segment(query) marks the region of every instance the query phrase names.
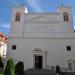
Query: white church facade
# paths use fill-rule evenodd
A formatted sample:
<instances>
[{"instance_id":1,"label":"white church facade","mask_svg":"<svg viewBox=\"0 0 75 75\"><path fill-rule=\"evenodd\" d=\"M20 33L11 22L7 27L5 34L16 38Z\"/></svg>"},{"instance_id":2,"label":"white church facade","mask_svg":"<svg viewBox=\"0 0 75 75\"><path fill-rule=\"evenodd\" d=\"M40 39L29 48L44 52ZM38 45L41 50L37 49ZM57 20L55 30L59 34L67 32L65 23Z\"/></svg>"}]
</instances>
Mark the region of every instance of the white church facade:
<instances>
[{"instance_id":1,"label":"white church facade","mask_svg":"<svg viewBox=\"0 0 75 75\"><path fill-rule=\"evenodd\" d=\"M25 70L32 68L46 69L50 69L53 66L59 65L61 68L62 69L67 69L67 71L75 71L75 34L73 24L73 17L71 7L59 7L57 10L57 12L51 13L25 13L25 7L23 6L16 6L13 8L11 24L10 33L8 40L8 53L7 57L13 57L15 63L20 62L18 61L23 61L24 63Z\"/></svg>"}]
</instances>

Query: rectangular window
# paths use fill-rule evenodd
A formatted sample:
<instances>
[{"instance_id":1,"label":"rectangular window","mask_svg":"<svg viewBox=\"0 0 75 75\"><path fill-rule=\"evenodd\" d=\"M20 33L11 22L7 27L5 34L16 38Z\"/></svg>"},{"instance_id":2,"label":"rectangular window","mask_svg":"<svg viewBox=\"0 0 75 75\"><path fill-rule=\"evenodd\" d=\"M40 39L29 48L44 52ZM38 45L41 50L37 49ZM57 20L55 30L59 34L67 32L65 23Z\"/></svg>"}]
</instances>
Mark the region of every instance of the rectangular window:
<instances>
[{"instance_id":1,"label":"rectangular window","mask_svg":"<svg viewBox=\"0 0 75 75\"><path fill-rule=\"evenodd\" d=\"M71 46L66 46L66 50L69 51L71 51Z\"/></svg>"},{"instance_id":2,"label":"rectangular window","mask_svg":"<svg viewBox=\"0 0 75 75\"><path fill-rule=\"evenodd\" d=\"M16 50L16 45L12 45L12 50Z\"/></svg>"}]
</instances>

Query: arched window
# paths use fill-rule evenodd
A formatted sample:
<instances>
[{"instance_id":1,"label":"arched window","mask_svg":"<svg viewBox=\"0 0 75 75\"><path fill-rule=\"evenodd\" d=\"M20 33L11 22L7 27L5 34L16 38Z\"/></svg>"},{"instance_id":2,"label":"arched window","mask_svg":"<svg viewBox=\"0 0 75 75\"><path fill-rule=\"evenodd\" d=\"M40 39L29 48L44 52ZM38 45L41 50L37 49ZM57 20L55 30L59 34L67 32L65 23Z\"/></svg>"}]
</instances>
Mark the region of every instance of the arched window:
<instances>
[{"instance_id":1,"label":"arched window","mask_svg":"<svg viewBox=\"0 0 75 75\"><path fill-rule=\"evenodd\" d=\"M16 14L15 21L20 21L20 17L21 15L18 11Z\"/></svg>"},{"instance_id":2,"label":"arched window","mask_svg":"<svg viewBox=\"0 0 75 75\"><path fill-rule=\"evenodd\" d=\"M63 15L64 21L69 21L69 17L67 12L64 12Z\"/></svg>"}]
</instances>

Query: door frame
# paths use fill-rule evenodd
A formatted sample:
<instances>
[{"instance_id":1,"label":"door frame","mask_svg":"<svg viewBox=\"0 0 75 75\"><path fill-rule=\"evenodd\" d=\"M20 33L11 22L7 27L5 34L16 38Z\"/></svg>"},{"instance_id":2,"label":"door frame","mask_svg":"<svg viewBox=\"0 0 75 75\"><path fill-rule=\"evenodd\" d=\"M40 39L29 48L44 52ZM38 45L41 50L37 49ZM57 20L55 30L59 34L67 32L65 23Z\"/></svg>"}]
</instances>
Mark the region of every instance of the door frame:
<instances>
[{"instance_id":1,"label":"door frame","mask_svg":"<svg viewBox=\"0 0 75 75\"><path fill-rule=\"evenodd\" d=\"M42 56L43 60L42 58L42 69L45 69L46 68L46 64L47 60L46 62L47 58L46 60L47 53L48 52L44 51L44 49L37 48L32 51L33 53L33 67L35 70L35 55L40 56Z\"/></svg>"}]
</instances>

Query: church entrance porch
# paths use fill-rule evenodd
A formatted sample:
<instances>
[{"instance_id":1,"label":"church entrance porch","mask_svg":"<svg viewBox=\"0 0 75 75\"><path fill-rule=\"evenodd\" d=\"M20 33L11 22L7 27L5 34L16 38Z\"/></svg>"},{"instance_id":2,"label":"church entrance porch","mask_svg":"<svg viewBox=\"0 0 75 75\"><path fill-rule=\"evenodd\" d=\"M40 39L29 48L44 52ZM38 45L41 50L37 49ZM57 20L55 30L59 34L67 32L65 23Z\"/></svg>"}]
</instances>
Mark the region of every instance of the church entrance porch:
<instances>
[{"instance_id":1,"label":"church entrance porch","mask_svg":"<svg viewBox=\"0 0 75 75\"><path fill-rule=\"evenodd\" d=\"M32 51L33 55L33 68L36 69L45 69L46 67L46 56L47 52L43 49L39 48L37 48Z\"/></svg>"},{"instance_id":2,"label":"church entrance porch","mask_svg":"<svg viewBox=\"0 0 75 75\"><path fill-rule=\"evenodd\" d=\"M42 69L43 61L43 56L39 56L35 55L35 69Z\"/></svg>"}]
</instances>

